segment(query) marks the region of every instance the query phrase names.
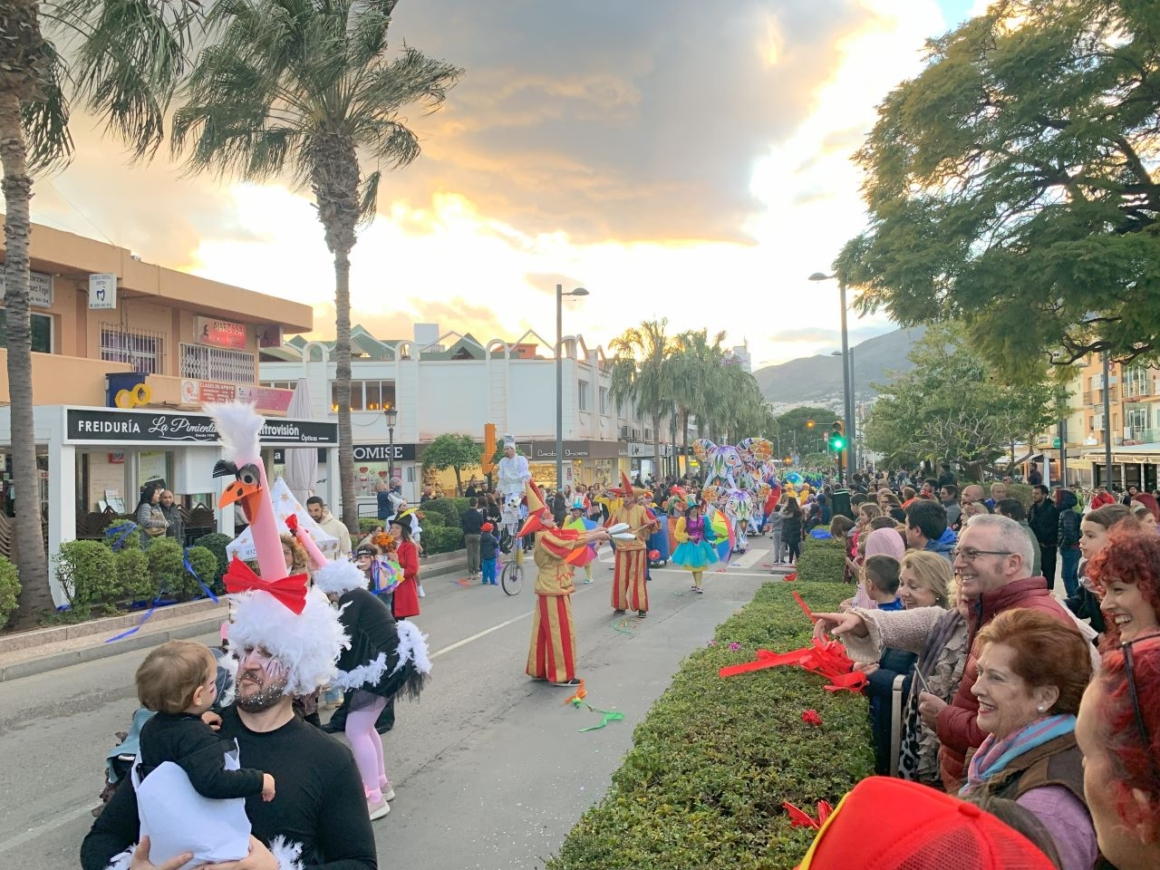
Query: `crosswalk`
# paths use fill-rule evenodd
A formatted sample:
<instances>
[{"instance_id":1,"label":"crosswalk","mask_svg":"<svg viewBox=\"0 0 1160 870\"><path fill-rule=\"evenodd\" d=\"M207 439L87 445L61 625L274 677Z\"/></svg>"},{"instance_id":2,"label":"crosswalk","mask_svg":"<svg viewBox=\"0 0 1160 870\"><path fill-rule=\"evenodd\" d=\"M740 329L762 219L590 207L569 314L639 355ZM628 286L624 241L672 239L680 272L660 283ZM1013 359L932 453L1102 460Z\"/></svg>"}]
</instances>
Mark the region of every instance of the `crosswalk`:
<instances>
[{"instance_id":1,"label":"crosswalk","mask_svg":"<svg viewBox=\"0 0 1160 870\"><path fill-rule=\"evenodd\" d=\"M751 547L746 553L733 555L726 567L718 563L706 569L706 576L713 574L737 574L741 576L776 576L791 572L793 569L788 565L775 566L770 560L770 553L768 549ZM610 547L602 547L598 553L597 562L607 569L612 569L614 562L614 553ZM650 568L650 574L685 573L683 569L669 562L664 568Z\"/></svg>"}]
</instances>

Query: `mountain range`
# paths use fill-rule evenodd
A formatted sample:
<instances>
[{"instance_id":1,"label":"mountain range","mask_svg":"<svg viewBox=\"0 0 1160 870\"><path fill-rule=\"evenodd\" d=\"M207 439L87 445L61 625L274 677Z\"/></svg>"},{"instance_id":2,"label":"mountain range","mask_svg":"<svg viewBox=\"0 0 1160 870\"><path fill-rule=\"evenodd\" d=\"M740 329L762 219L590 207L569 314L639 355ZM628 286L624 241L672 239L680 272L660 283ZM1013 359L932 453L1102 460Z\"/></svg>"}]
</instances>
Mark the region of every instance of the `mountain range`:
<instances>
[{"instance_id":1,"label":"mountain range","mask_svg":"<svg viewBox=\"0 0 1160 870\"><path fill-rule=\"evenodd\" d=\"M775 406L810 404L841 407L843 392L843 376L840 356L816 355L761 368L753 373L766 400ZM889 382L895 376L908 372L914 367L908 358L909 351L925 334L923 326L909 329L899 329L867 340L853 347L855 397L862 401L878 395L872 384Z\"/></svg>"}]
</instances>

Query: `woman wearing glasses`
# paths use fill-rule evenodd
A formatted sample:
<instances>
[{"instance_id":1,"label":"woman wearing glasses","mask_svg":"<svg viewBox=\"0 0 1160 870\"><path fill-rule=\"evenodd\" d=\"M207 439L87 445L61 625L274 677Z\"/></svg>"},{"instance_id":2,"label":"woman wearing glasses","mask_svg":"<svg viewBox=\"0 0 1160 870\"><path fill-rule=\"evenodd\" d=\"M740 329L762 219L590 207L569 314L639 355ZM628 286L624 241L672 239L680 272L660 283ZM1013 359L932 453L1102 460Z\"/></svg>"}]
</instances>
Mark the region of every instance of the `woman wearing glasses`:
<instances>
[{"instance_id":1,"label":"woman wearing glasses","mask_svg":"<svg viewBox=\"0 0 1160 870\"><path fill-rule=\"evenodd\" d=\"M1084 694L1076 728L1076 738L1083 753L1084 789L1102 854L1118 870L1153 870L1160 865L1160 635L1141 635L1104 653L1101 670Z\"/></svg>"},{"instance_id":2,"label":"woman wearing glasses","mask_svg":"<svg viewBox=\"0 0 1160 870\"><path fill-rule=\"evenodd\" d=\"M977 726L987 735L969 760L967 781L959 795L973 799L989 796L1011 799L1036 815L1051 834L1065 870L1092 870L1098 857L1095 828L1085 802L1082 757L1076 741L1076 715L1092 672L1088 643L1076 628L1044 613L1027 609L1012 609L999 614L977 633L977 677L970 690L978 702Z\"/></svg>"}]
</instances>

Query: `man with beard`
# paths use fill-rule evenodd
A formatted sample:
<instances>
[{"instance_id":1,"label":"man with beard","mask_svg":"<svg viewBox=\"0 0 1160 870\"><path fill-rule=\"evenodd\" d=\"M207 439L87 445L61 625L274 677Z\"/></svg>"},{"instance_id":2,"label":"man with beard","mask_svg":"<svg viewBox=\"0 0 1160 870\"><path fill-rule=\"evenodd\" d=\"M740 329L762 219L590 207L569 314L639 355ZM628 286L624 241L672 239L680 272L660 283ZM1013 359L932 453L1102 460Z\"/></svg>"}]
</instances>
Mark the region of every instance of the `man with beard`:
<instances>
[{"instance_id":1,"label":"man with beard","mask_svg":"<svg viewBox=\"0 0 1160 870\"><path fill-rule=\"evenodd\" d=\"M211 718L225 740L236 740L242 764L269 772L277 783L277 800L246 799L246 811L252 827L249 856L231 868L238 870L289 870L303 866L340 866L346 870L377 870L375 844L362 783L350 750L293 714L292 696L312 692L334 676L337 654L347 642L336 613L320 590L306 591L304 575L268 583L255 576L227 586L231 592L248 589L239 596L229 639L238 662L235 702ZM105 808L81 846L81 863L84 870L103 870L111 866L136 870L176 870L190 859L190 853L160 856L163 841L177 839L172 825L158 824L142 791L143 827L139 818L138 795L134 788L122 787ZM158 864L150 861L151 847Z\"/></svg>"}]
</instances>

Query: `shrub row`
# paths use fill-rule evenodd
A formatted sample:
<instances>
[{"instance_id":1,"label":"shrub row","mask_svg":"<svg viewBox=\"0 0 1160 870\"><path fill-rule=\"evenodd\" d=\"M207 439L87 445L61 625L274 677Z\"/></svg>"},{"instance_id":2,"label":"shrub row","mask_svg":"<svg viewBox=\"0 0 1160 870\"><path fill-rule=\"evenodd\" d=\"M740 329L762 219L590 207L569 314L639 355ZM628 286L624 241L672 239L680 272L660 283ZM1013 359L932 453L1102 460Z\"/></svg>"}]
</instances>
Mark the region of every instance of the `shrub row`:
<instances>
[{"instance_id":1,"label":"shrub row","mask_svg":"<svg viewBox=\"0 0 1160 870\"><path fill-rule=\"evenodd\" d=\"M16 566L6 558L0 556L0 629L5 626L10 616L16 611L18 604L18 597L21 589Z\"/></svg>"},{"instance_id":2,"label":"shrub row","mask_svg":"<svg viewBox=\"0 0 1160 870\"><path fill-rule=\"evenodd\" d=\"M95 611L109 612L136 602L149 602L163 596L185 601L204 594L197 580L185 567L182 550L176 540L160 538L149 542L145 549L127 544L116 552L109 543L94 541L74 541L63 543L56 557L56 575L74 612L85 614ZM211 550L203 546L194 546L188 550L189 564L206 585L219 581L218 559Z\"/></svg>"},{"instance_id":3,"label":"shrub row","mask_svg":"<svg viewBox=\"0 0 1160 870\"><path fill-rule=\"evenodd\" d=\"M815 539L807 536L803 544L802 551L796 563L796 570L800 582L843 582L846 556L841 541L833 539Z\"/></svg>"},{"instance_id":4,"label":"shrub row","mask_svg":"<svg viewBox=\"0 0 1160 870\"><path fill-rule=\"evenodd\" d=\"M440 516L443 525L452 528L462 530L462 513L468 509L469 500L465 498L455 498L444 497L430 500L422 505L420 509L424 512L427 523L424 528L431 524L432 516ZM435 524L439 524L439 520L435 520Z\"/></svg>"},{"instance_id":5,"label":"shrub row","mask_svg":"<svg viewBox=\"0 0 1160 870\"><path fill-rule=\"evenodd\" d=\"M752 660L757 648L785 651L809 645L812 628L790 594L796 589L815 610L833 610L850 590L844 583L766 583L751 603L716 629L715 645L697 650L684 661L672 683L634 732L634 746L615 775L608 796L584 814L564 842L559 855L548 862L547 870L599 870L721 868L732 870L788 870L800 863L814 831L791 826L782 804L787 801L813 815L819 799L835 803L858 781L872 773L873 759L865 699L847 693L824 692L824 679L796 668L780 667L725 679L718 677L720 667ZM805 709L817 710L823 724L816 727L801 720Z\"/></svg>"},{"instance_id":6,"label":"shrub row","mask_svg":"<svg viewBox=\"0 0 1160 870\"><path fill-rule=\"evenodd\" d=\"M465 548L464 534L461 528L437 525L425 527L421 535L424 553L428 555L451 552Z\"/></svg>"}]
</instances>

